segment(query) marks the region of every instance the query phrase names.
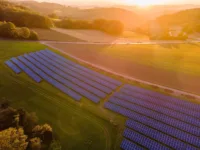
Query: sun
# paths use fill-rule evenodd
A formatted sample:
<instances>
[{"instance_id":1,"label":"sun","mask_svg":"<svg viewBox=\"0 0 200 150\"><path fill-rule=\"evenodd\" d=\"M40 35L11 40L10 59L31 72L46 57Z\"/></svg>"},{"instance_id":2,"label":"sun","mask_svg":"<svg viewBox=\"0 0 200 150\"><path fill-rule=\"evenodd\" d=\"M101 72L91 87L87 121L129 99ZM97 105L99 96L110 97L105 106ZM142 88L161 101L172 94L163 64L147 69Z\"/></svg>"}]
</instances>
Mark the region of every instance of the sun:
<instances>
[{"instance_id":1,"label":"sun","mask_svg":"<svg viewBox=\"0 0 200 150\"><path fill-rule=\"evenodd\" d=\"M159 2L159 0L125 0L125 3L128 5L137 5L141 7L145 7L151 5L158 4Z\"/></svg>"}]
</instances>

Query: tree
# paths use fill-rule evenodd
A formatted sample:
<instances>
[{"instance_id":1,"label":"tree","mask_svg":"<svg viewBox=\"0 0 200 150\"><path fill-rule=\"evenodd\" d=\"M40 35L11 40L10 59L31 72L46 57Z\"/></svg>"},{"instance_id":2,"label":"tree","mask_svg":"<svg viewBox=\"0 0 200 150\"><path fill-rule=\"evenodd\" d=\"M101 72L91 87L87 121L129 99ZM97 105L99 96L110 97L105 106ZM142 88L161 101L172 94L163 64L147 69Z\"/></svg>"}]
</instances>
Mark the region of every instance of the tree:
<instances>
[{"instance_id":1,"label":"tree","mask_svg":"<svg viewBox=\"0 0 200 150\"><path fill-rule=\"evenodd\" d=\"M13 32L16 28L16 27L13 23L9 22L4 22L0 24L0 36L7 37L7 38L12 37L13 33Z\"/></svg>"},{"instance_id":2,"label":"tree","mask_svg":"<svg viewBox=\"0 0 200 150\"><path fill-rule=\"evenodd\" d=\"M19 28L21 29L19 30L21 38L26 39L28 39L30 36L30 30L26 27L21 27L23 28Z\"/></svg>"},{"instance_id":3,"label":"tree","mask_svg":"<svg viewBox=\"0 0 200 150\"><path fill-rule=\"evenodd\" d=\"M38 125L34 127L32 131L33 131L33 135L36 137L38 137L46 144L50 144L53 139L52 129L50 125L46 124L42 125Z\"/></svg>"},{"instance_id":4,"label":"tree","mask_svg":"<svg viewBox=\"0 0 200 150\"><path fill-rule=\"evenodd\" d=\"M36 125L38 121L38 119L35 113L29 113L26 111L22 109L20 109L18 110L19 116L19 125L24 127L24 132L29 135L30 133L31 135L32 130Z\"/></svg>"},{"instance_id":5,"label":"tree","mask_svg":"<svg viewBox=\"0 0 200 150\"><path fill-rule=\"evenodd\" d=\"M24 136L24 132L22 128L17 129L15 128L11 128L4 130L0 132L0 149L3 150L26 150L28 143L26 142L27 138L27 137L25 134Z\"/></svg>"},{"instance_id":6,"label":"tree","mask_svg":"<svg viewBox=\"0 0 200 150\"><path fill-rule=\"evenodd\" d=\"M30 139L30 143L29 143L31 150L40 150L42 146L41 147L41 142L40 138L36 138L38 137Z\"/></svg>"},{"instance_id":7,"label":"tree","mask_svg":"<svg viewBox=\"0 0 200 150\"><path fill-rule=\"evenodd\" d=\"M32 30L30 31L30 35L29 39L32 40L38 40L39 39L38 34L34 31Z\"/></svg>"}]
</instances>

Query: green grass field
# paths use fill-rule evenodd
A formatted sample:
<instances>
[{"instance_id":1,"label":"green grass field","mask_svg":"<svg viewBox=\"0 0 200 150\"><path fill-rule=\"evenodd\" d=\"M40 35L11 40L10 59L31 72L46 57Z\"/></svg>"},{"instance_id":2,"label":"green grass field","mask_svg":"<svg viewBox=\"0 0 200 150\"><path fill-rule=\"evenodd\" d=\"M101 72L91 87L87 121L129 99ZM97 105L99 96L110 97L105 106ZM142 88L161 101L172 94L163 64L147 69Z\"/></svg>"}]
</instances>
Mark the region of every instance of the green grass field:
<instances>
[{"instance_id":1,"label":"green grass field","mask_svg":"<svg viewBox=\"0 0 200 150\"><path fill-rule=\"evenodd\" d=\"M183 73L200 76L200 53L199 48L200 50L200 44L165 44L163 45L115 45L107 47L100 49L100 52L105 54L135 62L146 65L171 71Z\"/></svg>"},{"instance_id":2,"label":"green grass field","mask_svg":"<svg viewBox=\"0 0 200 150\"><path fill-rule=\"evenodd\" d=\"M118 150L122 139L121 133L122 134L124 126L125 118L121 116L104 109L102 103L99 105L94 104L88 100L83 98L81 102L76 102L66 95L65 95L55 88L45 82L38 84L31 80L24 72L19 75L15 75L8 67L4 65L4 62L12 57L15 57L26 53L44 49L48 47L35 42L12 42L2 41L0 44L0 99L5 98L11 101L11 105L17 108L21 107L31 112L36 112L40 123L49 123L53 128L55 134L60 140L62 145L62 149L75 150L109 150L113 149ZM112 121L117 122L117 126L113 125Z\"/></svg>"}]
</instances>

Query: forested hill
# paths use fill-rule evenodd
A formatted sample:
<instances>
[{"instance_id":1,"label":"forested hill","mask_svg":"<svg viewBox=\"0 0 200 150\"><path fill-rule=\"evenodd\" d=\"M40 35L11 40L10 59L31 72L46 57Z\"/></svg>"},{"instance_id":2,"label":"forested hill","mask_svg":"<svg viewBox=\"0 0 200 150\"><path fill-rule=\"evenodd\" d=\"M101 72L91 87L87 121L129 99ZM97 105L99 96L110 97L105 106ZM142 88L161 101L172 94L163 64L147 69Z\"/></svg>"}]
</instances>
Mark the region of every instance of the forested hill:
<instances>
[{"instance_id":1,"label":"forested hill","mask_svg":"<svg viewBox=\"0 0 200 150\"><path fill-rule=\"evenodd\" d=\"M5 1L0 1L0 21L5 21L14 23L16 26L23 27L30 27L45 28L49 28L53 26L53 25L50 19L49 18L34 11L24 6L9 2Z\"/></svg>"},{"instance_id":2,"label":"forested hill","mask_svg":"<svg viewBox=\"0 0 200 150\"><path fill-rule=\"evenodd\" d=\"M52 13L56 13L59 17L64 17L72 19L83 20L89 20L102 19L113 20L117 20L121 21L124 25L124 26L128 28L132 28L135 26L139 26L142 21L141 17L140 17L135 13L131 11L125 9L112 7L110 8L100 8L82 9L74 7L66 6L54 3L41 2L29 1L23 1L18 3L32 9L45 15L48 15Z\"/></svg>"},{"instance_id":3,"label":"forested hill","mask_svg":"<svg viewBox=\"0 0 200 150\"><path fill-rule=\"evenodd\" d=\"M157 19L158 22L163 25L167 25L171 26L174 25L185 26L186 24L195 25L200 24L200 8L196 8L194 9L190 9L178 12L178 13L171 14L169 15L165 15L158 18Z\"/></svg>"}]
</instances>

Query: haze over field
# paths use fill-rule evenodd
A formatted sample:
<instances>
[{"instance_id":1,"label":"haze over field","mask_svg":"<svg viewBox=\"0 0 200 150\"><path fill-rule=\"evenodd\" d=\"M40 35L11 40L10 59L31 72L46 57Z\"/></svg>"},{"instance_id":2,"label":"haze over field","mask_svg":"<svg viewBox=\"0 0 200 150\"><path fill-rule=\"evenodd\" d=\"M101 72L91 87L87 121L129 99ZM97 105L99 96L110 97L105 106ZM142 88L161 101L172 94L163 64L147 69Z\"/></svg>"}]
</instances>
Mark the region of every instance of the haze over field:
<instances>
[{"instance_id":1,"label":"haze over field","mask_svg":"<svg viewBox=\"0 0 200 150\"><path fill-rule=\"evenodd\" d=\"M77 4L84 3L88 2L86 3L101 4L109 4L107 3L113 4L111 3L116 4L128 4L135 5L146 4L144 3L152 5L157 4L200 4L200 1L198 0L175 0L177 1L171 0L161 0L163 1L157 0L110 0L109 2L106 0L85 0L87 1L83 0L72 0L74 1L68 0L36 0L39 1L53 2L62 3L70 3Z\"/></svg>"}]
</instances>

